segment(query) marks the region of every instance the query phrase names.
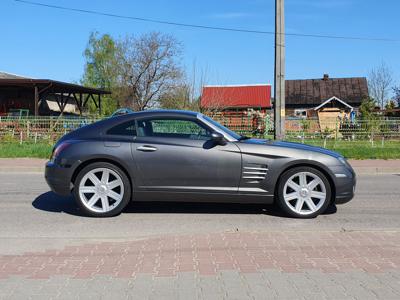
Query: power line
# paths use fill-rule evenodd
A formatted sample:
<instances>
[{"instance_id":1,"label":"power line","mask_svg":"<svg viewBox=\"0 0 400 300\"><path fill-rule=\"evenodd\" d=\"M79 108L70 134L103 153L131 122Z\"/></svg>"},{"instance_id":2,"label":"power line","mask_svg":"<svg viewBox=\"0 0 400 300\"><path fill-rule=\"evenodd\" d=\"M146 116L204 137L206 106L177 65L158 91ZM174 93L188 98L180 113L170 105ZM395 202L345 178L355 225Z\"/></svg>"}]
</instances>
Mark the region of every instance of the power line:
<instances>
[{"instance_id":1,"label":"power line","mask_svg":"<svg viewBox=\"0 0 400 300\"><path fill-rule=\"evenodd\" d=\"M255 30L239 28L219 27L195 24L184 23L162 20L115 14L111 13L103 12L92 10L69 7L55 5L25 0L13 0L16 2L55 9L74 12L90 14L122 19L167 25L199 29L207 30L224 31L244 33L260 34L265 35L273 35L276 33L273 31L269 31ZM305 37L314 38L334 39L351 40L367 41L386 42L400 42L399 39L358 37L353 36L349 36L314 34L292 33L285 33L285 36Z\"/></svg>"}]
</instances>

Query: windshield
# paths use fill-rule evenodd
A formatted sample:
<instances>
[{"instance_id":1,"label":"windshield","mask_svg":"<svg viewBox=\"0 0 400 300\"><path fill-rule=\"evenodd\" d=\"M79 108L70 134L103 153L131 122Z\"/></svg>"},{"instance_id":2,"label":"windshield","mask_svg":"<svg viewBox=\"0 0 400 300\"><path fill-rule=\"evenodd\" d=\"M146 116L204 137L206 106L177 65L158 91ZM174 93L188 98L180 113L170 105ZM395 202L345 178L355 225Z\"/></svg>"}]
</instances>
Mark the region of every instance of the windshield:
<instances>
[{"instance_id":1,"label":"windshield","mask_svg":"<svg viewBox=\"0 0 400 300\"><path fill-rule=\"evenodd\" d=\"M224 126L207 116L206 115L202 115L205 120L209 122L213 125L219 129L232 137L237 140L239 140L241 139L241 135L238 134Z\"/></svg>"}]
</instances>

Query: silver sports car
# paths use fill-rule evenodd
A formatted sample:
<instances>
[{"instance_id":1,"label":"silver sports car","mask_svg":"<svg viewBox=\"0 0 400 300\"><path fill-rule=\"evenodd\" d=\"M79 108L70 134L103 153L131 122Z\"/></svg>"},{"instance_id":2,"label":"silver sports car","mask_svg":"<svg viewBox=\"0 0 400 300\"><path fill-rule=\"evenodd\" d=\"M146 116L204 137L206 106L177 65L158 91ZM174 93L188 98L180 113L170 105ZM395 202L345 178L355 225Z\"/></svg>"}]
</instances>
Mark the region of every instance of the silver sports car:
<instances>
[{"instance_id":1,"label":"silver sports car","mask_svg":"<svg viewBox=\"0 0 400 300\"><path fill-rule=\"evenodd\" d=\"M321 148L295 143L250 138L239 135L199 112L163 110L132 113L103 120L76 130L62 137L55 145L51 159L46 166L45 176L48 184L55 193L62 195L73 193L78 205L87 215L102 217L114 216L120 213L130 201L179 201L226 202L278 204L288 216L303 218L311 218L323 213L329 205L345 203L353 199L356 181L355 173L344 157L337 153Z\"/></svg>"}]
</instances>

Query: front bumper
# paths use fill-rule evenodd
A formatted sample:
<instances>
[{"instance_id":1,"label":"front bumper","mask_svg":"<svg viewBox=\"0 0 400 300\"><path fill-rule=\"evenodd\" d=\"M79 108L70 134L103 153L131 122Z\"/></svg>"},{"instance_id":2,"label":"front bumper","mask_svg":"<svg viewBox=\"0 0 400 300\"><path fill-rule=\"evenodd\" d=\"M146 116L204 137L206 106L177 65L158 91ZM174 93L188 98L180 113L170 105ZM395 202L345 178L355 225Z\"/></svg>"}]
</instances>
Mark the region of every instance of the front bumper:
<instances>
[{"instance_id":1,"label":"front bumper","mask_svg":"<svg viewBox=\"0 0 400 300\"><path fill-rule=\"evenodd\" d=\"M70 181L71 177L71 169L69 168L60 166L54 163L55 162L47 161L45 169L45 178L47 183L53 192L59 195L63 196L67 196L71 193L72 185Z\"/></svg>"},{"instance_id":2,"label":"front bumper","mask_svg":"<svg viewBox=\"0 0 400 300\"><path fill-rule=\"evenodd\" d=\"M353 199L355 193L356 183L356 175L354 171L351 167L340 166L332 170L334 174L335 188L336 186L335 195L335 204L343 204L348 202Z\"/></svg>"}]
</instances>

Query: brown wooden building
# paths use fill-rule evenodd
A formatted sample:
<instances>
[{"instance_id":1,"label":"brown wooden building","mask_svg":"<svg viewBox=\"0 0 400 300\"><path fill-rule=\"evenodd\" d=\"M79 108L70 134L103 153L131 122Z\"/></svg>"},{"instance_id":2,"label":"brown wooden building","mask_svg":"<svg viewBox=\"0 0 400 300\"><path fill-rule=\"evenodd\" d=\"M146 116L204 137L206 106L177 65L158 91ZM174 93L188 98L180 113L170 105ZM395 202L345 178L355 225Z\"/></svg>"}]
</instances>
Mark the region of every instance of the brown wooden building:
<instances>
[{"instance_id":1,"label":"brown wooden building","mask_svg":"<svg viewBox=\"0 0 400 300\"><path fill-rule=\"evenodd\" d=\"M30 115L38 116L64 114L82 114L89 101L93 101L100 114L101 112L101 96L105 94L110 94L110 92L99 89L86 87L75 84L68 83L47 79L33 79L3 72L0 72L0 115L6 115L15 110L28 110Z\"/></svg>"},{"instance_id":2,"label":"brown wooden building","mask_svg":"<svg viewBox=\"0 0 400 300\"><path fill-rule=\"evenodd\" d=\"M362 102L369 94L367 80L365 77L342 78L331 78L326 73L323 78L317 79L295 80L286 80L286 117L316 117L319 109L314 109L325 103L324 108L343 110L348 110L350 106L353 110L357 111Z\"/></svg>"}]
</instances>

